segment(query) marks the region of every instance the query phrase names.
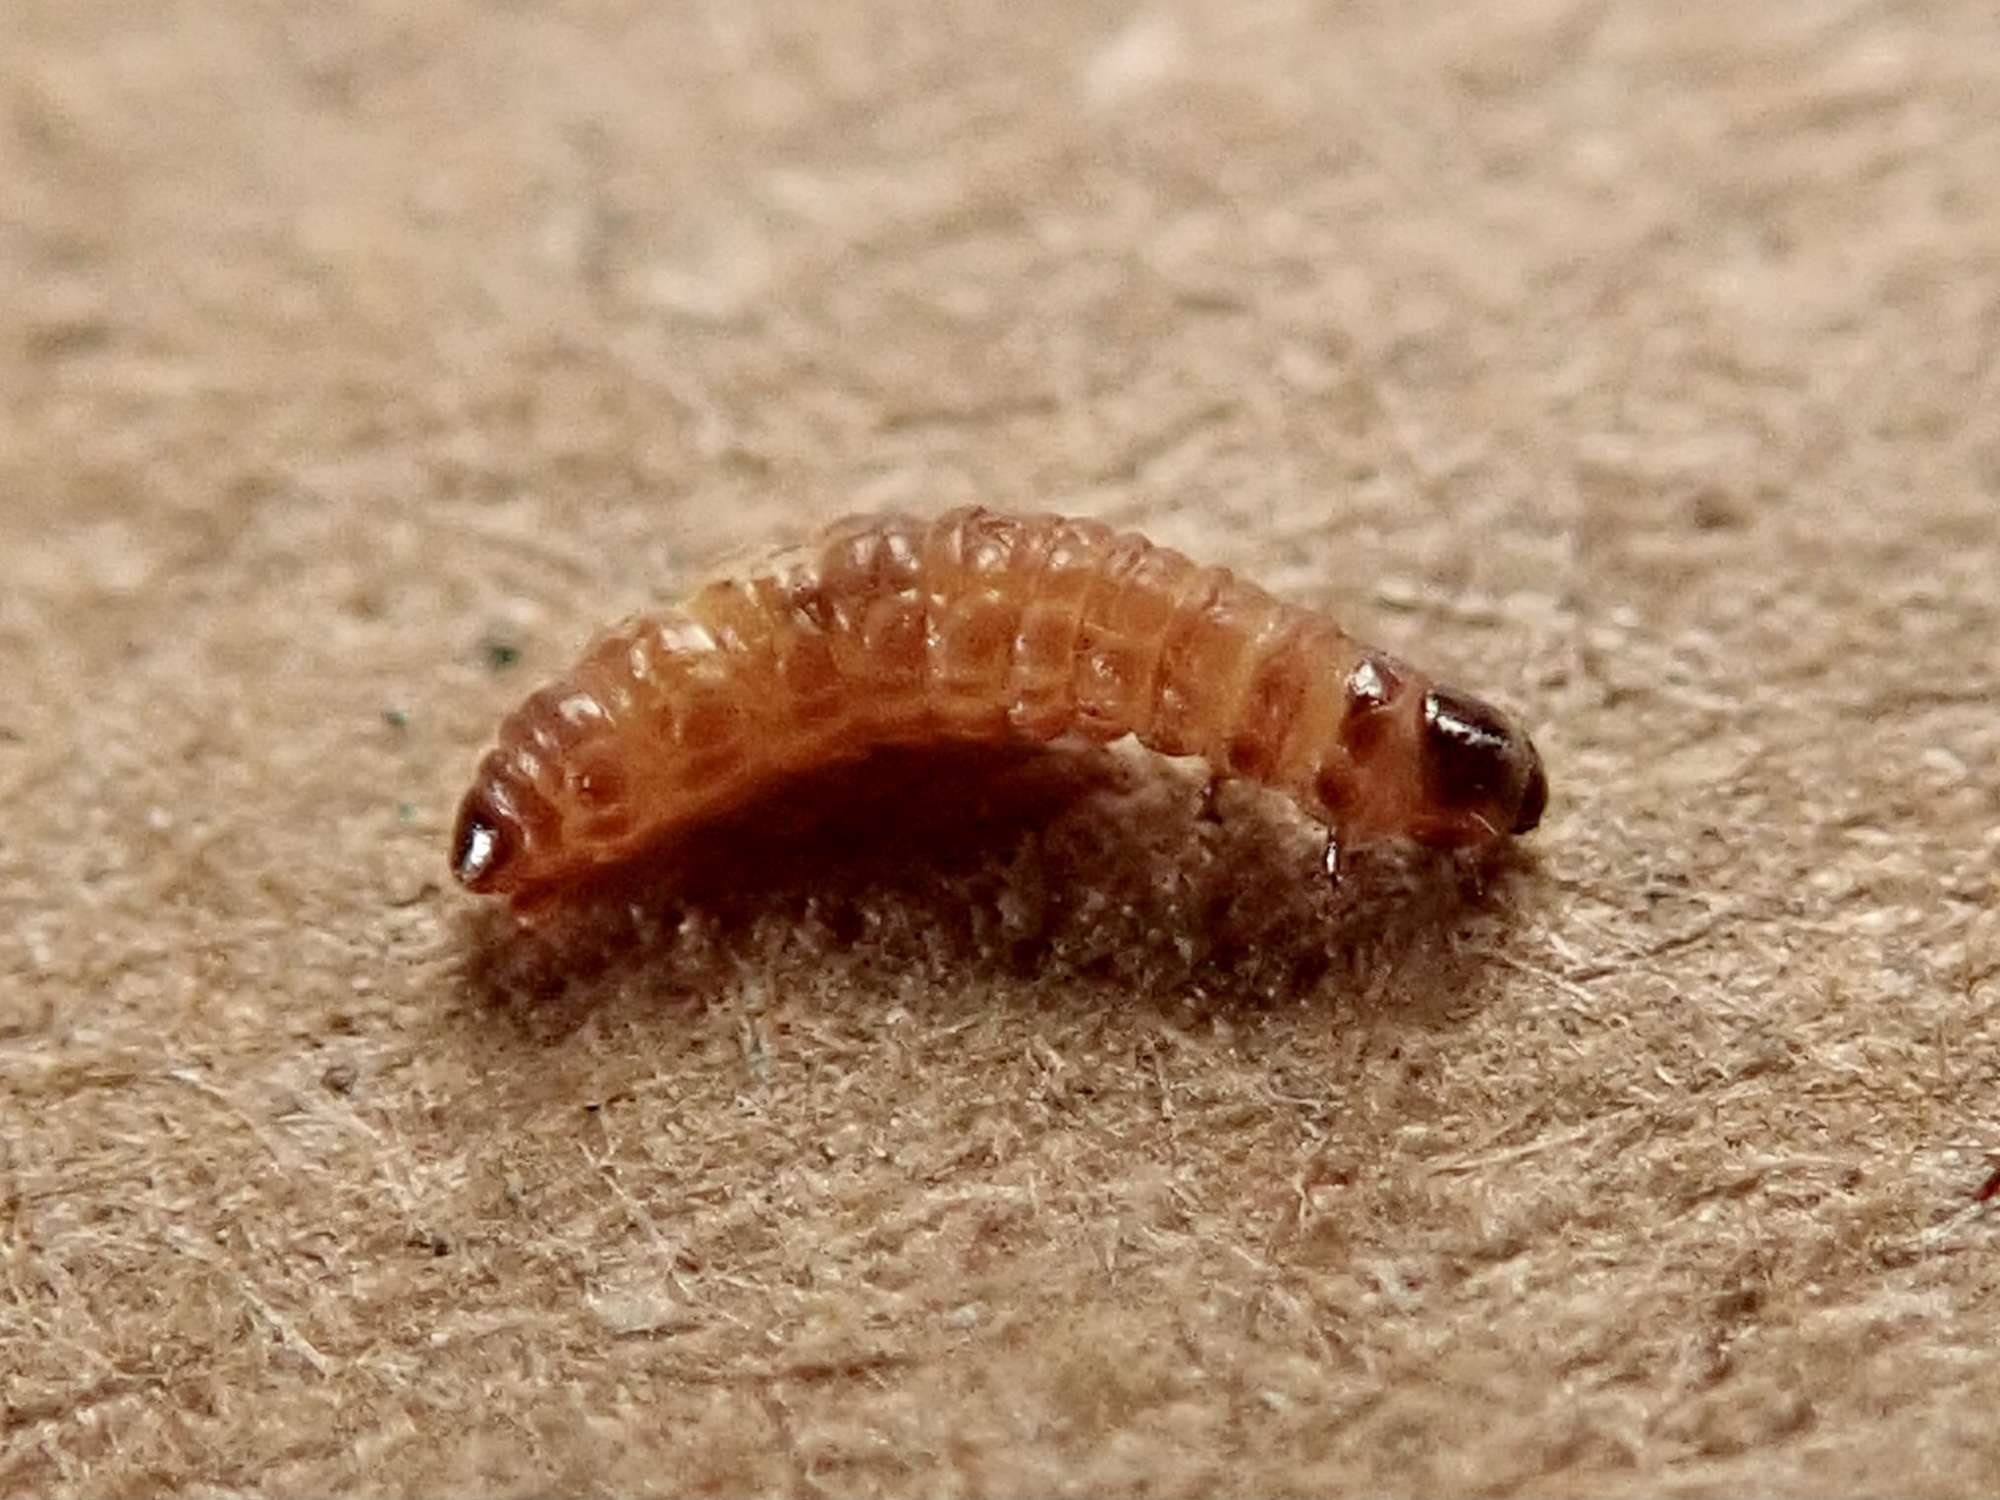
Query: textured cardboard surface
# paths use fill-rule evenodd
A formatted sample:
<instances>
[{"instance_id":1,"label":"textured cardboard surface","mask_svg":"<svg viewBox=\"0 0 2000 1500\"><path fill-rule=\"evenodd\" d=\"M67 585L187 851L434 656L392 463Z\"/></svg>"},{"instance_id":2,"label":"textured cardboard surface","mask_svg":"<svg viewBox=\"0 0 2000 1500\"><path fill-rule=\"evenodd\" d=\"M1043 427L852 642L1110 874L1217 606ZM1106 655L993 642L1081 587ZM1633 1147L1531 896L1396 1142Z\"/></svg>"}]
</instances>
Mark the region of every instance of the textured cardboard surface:
<instances>
[{"instance_id":1,"label":"textured cardboard surface","mask_svg":"<svg viewBox=\"0 0 2000 1500\"><path fill-rule=\"evenodd\" d=\"M2000 1216L1975 1200L2000 1151L2000 713L2000 37L1989 5L970 4L256 6L9 0L0 37L0 1487L10 1491L1051 1493L1056 1492L1990 1493L2000 1486ZM1530 852L1483 889L1390 861L1332 901L1297 822L1248 794L1204 817L1186 769L1127 755L905 766L820 787L833 827L746 826L696 872L524 937L443 882L450 808L497 716L611 615L669 593L731 549L846 509L970 499L1104 514L1257 577L1525 712L1551 765L1556 801Z\"/></svg>"}]
</instances>

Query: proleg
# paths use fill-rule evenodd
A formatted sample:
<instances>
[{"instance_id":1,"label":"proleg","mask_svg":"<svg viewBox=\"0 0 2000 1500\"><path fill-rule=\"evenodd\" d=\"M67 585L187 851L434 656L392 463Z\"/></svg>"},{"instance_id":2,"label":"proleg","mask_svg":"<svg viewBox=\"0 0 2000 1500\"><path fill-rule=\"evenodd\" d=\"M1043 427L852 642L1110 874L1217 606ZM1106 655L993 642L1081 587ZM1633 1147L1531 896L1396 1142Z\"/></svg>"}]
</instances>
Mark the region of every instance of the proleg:
<instances>
[{"instance_id":1,"label":"proleg","mask_svg":"<svg viewBox=\"0 0 2000 1500\"><path fill-rule=\"evenodd\" d=\"M1095 521L968 508L927 520L902 514L851 518L737 576L713 580L670 609L627 619L598 636L566 675L538 690L504 720L460 807L450 845L453 874L467 888L534 902L666 843L693 826L746 807L783 780L882 748L951 743L1037 743L1071 735L1102 742L1128 735L1161 754L1204 756L1217 773L1279 788L1328 829L1330 851L1398 836L1438 848L1482 848L1538 826L1549 794L1540 757L1526 734L1499 710L1351 637L1326 615L1282 601L1251 583Z\"/></svg>"}]
</instances>

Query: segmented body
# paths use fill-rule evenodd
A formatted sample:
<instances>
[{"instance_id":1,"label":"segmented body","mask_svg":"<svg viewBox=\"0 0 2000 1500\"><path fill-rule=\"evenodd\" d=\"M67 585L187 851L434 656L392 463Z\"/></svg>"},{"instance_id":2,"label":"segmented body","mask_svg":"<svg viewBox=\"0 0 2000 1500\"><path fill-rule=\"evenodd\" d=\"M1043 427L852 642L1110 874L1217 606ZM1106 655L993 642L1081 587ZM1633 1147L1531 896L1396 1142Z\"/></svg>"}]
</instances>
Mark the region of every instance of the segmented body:
<instances>
[{"instance_id":1,"label":"segmented body","mask_svg":"<svg viewBox=\"0 0 2000 1500\"><path fill-rule=\"evenodd\" d=\"M851 518L742 575L709 582L677 607L624 621L598 638L566 676L535 693L506 720L462 807L452 855L457 876L472 889L537 893L634 855L683 828L745 803L778 780L879 747L949 741L1046 741L1069 733L1102 742L1130 734L1159 753L1203 756L1220 772L1278 787L1345 839L1401 834L1436 844L1475 844L1534 826L1546 791L1532 745L1497 712L1356 641L1325 615L1281 601L1252 583L1094 521L963 508L931 520L898 515Z\"/></svg>"}]
</instances>

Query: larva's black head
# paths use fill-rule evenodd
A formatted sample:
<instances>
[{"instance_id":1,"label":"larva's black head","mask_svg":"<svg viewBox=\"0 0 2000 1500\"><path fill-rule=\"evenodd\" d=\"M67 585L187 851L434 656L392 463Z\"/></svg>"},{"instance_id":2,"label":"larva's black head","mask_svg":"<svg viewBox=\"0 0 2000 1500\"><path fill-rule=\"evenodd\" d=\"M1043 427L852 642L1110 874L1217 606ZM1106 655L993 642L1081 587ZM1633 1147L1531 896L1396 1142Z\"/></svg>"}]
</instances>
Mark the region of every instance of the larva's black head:
<instances>
[{"instance_id":1,"label":"larva's black head","mask_svg":"<svg viewBox=\"0 0 2000 1500\"><path fill-rule=\"evenodd\" d=\"M1448 689L1434 687L1423 699L1420 738L1421 778L1426 810L1424 841L1449 847L1488 843L1508 833L1523 834L1537 827L1548 803L1547 779L1538 753L1528 737L1501 713L1477 698Z\"/></svg>"}]
</instances>

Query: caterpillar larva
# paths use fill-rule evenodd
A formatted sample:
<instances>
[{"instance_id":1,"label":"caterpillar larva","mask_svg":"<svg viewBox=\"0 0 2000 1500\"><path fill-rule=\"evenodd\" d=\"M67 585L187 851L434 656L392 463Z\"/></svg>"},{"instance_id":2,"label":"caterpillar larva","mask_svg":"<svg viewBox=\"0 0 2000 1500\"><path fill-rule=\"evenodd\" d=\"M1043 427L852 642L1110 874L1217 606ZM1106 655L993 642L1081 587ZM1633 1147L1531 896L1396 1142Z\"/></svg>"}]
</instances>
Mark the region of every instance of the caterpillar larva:
<instances>
[{"instance_id":1,"label":"caterpillar larva","mask_svg":"<svg viewBox=\"0 0 2000 1500\"><path fill-rule=\"evenodd\" d=\"M751 799L786 777L887 746L1050 740L1067 733L1106 742L1128 734L1164 755L1203 755L1217 772L1278 787L1329 829L1329 871L1343 845L1397 835L1436 847L1480 847L1537 826L1547 797L1545 774L1531 741L1500 712L1354 640L1323 614L1285 603L1251 583L1095 521L961 508L933 520L896 515L849 518L739 577L713 580L675 608L626 620L599 636L567 675L534 693L504 721L458 813L450 854L455 875L469 889L533 901Z\"/></svg>"}]
</instances>

